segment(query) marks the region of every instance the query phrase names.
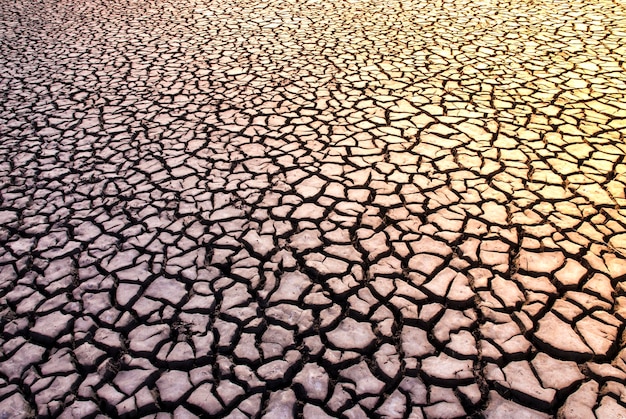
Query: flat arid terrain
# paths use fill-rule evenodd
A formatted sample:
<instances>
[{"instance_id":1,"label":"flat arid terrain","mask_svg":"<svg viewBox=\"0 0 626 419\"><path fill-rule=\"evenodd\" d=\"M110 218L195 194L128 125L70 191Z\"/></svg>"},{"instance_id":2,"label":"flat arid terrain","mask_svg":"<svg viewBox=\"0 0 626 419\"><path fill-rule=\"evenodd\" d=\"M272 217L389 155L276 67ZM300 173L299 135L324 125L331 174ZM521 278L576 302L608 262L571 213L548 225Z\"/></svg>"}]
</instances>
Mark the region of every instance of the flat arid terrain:
<instances>
[{"instance_id":1,"label":"flat arid terrain","mask_svg":"<svg viewBox=\"0 0 626 419\"><path fill-rule=\"evenodd\" d=\"M193 418L508 418L626 419L626 3L620 0L177 0L0 0L0 418Z\"/></svg>"}]
</instances>

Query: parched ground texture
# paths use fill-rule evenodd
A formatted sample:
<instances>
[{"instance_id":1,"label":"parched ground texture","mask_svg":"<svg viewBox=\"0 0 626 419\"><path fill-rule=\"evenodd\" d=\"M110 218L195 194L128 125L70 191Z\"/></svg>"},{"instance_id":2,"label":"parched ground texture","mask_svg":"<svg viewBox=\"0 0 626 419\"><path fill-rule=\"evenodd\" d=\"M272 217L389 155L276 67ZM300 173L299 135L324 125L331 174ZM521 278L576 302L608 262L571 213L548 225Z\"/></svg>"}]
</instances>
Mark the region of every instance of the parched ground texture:
<instances>
[{"instance_id":1,"label":"parched ground texture","mask_svg":"<svg viewBox=\"0 0 626 419\"><path fill-rule=\"evenodd\" d=\"M626 352L623 333L626 310L626 4L617 0L543 0L361 0L121 0L0 0L0 417L145 417L388 418L511 417L626 418Z\"/></svg>"}]
</instances>

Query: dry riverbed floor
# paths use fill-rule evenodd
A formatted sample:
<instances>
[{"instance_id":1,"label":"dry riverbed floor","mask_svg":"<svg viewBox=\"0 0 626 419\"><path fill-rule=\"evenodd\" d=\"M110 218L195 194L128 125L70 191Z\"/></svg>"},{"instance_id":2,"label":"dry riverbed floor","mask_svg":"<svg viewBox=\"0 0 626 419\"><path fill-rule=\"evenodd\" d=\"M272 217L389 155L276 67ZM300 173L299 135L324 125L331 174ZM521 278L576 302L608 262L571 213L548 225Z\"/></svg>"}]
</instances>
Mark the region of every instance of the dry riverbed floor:
<instances>
[{"instance_id":1,"label":"dry riverbed floor","mask_svg":"<svg viewBox=\"0 0 626 419\"><path fill-rule=\"evenodd\" d=\"M478 417L503 418L626 418L626 351L623 337L626 305L626 4L607 0L389 0L230 0L0 0L0 417L102 417L431 418Z\"/></svg>"}]
</instances>

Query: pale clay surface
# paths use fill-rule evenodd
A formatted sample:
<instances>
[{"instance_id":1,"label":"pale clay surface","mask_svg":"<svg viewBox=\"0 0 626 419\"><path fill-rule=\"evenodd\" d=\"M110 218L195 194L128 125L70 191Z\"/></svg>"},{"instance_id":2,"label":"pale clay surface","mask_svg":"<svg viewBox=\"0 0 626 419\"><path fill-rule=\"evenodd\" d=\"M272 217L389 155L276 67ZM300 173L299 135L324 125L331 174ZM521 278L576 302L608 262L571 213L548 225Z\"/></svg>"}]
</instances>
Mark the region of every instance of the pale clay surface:
<instances>
[{"instance_id":1,"label":"pale clay surface","mask_svg":"<svg viewBox=\"0 0 626 419\"><path fill-rule=\"evenodd\" d=\"M432 418L475 417L500 418L626 418L626 354L623 337L626 308L626 10L622 2L604 0L538 1L214 0L0 1L0 417L75 417Z\"/></svg>"}]
</instances>

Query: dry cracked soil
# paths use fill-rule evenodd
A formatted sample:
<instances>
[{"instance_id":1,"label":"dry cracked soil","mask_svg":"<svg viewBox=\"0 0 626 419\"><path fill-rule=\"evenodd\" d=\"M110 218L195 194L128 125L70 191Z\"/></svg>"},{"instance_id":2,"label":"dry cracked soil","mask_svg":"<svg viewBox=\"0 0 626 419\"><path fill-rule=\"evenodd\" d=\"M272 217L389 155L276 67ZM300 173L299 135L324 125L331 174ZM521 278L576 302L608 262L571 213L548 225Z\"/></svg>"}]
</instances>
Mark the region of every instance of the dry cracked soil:
<instances>
[{"instance_id":1,"label":"dry cracked soil","mask_svg":"<svg viewBox=\"0 0 626 419\"><path fill-rule=\"evenodd\" d=\"M615 0L275 0L0 0L0 418L52 417L241 418L617 418L626 418L626 195L626 3Z\"/></svg>"}]
</instances>

